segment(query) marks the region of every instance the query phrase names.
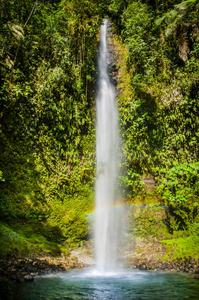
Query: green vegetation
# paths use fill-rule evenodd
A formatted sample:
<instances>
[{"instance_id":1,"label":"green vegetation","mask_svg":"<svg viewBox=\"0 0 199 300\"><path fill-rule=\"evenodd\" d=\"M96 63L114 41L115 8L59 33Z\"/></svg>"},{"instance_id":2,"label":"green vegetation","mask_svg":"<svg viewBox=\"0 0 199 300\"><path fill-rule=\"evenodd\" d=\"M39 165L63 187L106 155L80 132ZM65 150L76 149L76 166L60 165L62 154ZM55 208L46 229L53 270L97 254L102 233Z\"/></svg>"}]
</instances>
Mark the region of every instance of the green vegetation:
<instances>
[{"instance_id":1,"label":"green vegetation","mask_svg":"<svg viewBox=\"0 0 199 300\"><path fill-rule=\"evenodd\" d=\"M177 231L173 232L171 239L163 240L162 239L162 244L166 246L166 253L163 258L163 260L176 259L180 259L182 260L188 258L193 257L197 259L198 258L198 254L199 234L199 228L198 221L196 224L196 222L192 224L192 226L189 232L183 231Z\"/></svg>"},{"instance_id":2,"label":"green vegetation","mask_svg":"<svg viewBox=\"0 0 199 300\"><path fill-rule=\"evenodd\" d=\"M198 240L197 235L192 229L198 225L198 182L199 178L198 159L199 124L198 105L198 86L199 82L198 63L198 40L199 20L198 16L199 6L198 1L152 1L113 1L111 6L117 39L116 44L123 59L118 61L119 75L119 85L120 93L118 99L118 103L120 114L120 128L123 138L124 169L121 178L123 182L123 189L131 203L145 203L145 200L151 198L147 203L153 203L155 197L157 205L161 204L165 214L164 219L159 219L158 214L143 209L134 220L136 227L136 235L144 237L155 236L161 239L168 240L167 244L176 245L177 252L183 244L182 251L188 256L191 252L194 256L198 256ZM154 177L156 188L155 194L150 196L142 178L149 175ZM177 232L183 232L184 237L178 237ZM190 247L184 246L190 243Z\"/></svg>"},{"instance_id":3,"label":"green vegetation","mask_svg":"<svg viewBox=\"0 0 199 300\"><path fill-rule=\"evenodd\" d=\"M187 229L190 224L194 220L197 215L198 206L199 204L197 200L199 191L199 175L198 177L199 169L199 163L187 163L182 165L178 165L168 170L163 169L161 176L161 184L157 187L162 196L163 201L167 204L169 208L168 221L168 226L171 231L176 230L180 230ZM175 218L171 221L172 216Z\"/></svg>"},{"instance_id":4,"label":"green vegetation","mask_svg":"<svg viewBox=\"0 0 199 300\"><path fill-rule=\"evenodd\" d=\"M190 225L189 228L180 230L178 224L176 224L176 217L170 212L169 214L167 207L164 206L157 203L153 204L141 204L133 205L130 211L130 220L129 235L139 239L140 238L150 242L156 243L160 240L165 249L165 254L161 257L162 261L181 260L193 258L198 258L199 252L198 243L199 245L199 228L198 215L195 219ZM141 253L139 249L136 253ZM168 225L168 217L170 222ZM172 232L171 229L171 225L172 227Z\"/></svg>"},{"instance_id":5,"label":"green vegetation","mask_svg":"<svg viewBox=\"0 0 199 300\"><path fill-rule=\"evenodd\" d=\"M0 63L0 118L1 122L0 129L0 234L1 238L0 253L4 255L16 251L23 254L32 251L39 253L47 252L57 255L87 238L89 228L85 216L93 210L93 196L95 172L95 114L94 104L96 72L96 53L100 25L103 17L109 17L114 26L114 42L117 52L120 128L123 144L122 148L123 160L121 175L121 185L126 199L134 204L138 200L161 204L161 210L166 214L162 227L157 232L158 214L154 216L146 214L137 224L137 234L146 236L155 234L168 245L177 245L176 249L189 244L198 246L198 242L199 176L199 115L198 111L199 81L199 4L197 0L137 1L129 0L89 1L85 0L77 1L60 0L52 1L41 1L25 0L21 1L1 0ZM156 191L149 196L142 177L150 175L155 179ZM194 257L199 252L193 250ZM189 253L188 247L183 253Z\"/></svg>"},{"instance_id":6,"label":"green vegetation","mask_svg":"<svg viewBox=\"0 0 199 300\"><path fill-rule=\"evenodd\" d=\"M2 222L0 226L1 237L7 239L8 247L1 243L0 252L13 251L14 244L17 251L23 252L25 248L35 250L36 246L32 248L32 243L36 243L37 247L49 251L48 243L52 242L52 252L55 243L60 243L66 248L80 241L86 237L87 233L86 215L93 207L94 158L95 146L93 111L94 103L94 97L93 88L94 84L95 56L99 27L101 22L96 1L83 1L77 3L69 1L3 1L1 3L1 22L3 26L0 36L2 46L0 54L1 66L1 123L0 132L1 136L0 157L1 169L0 214ZM26 235L26 227L31 228L29 241ZM13 239L9 238L11 231ZM41 237L35 238L39 233Z\"/></svg>"},{"instance_id":7,"label":"green vegetation","mask_svg":"<svg viewBox=\"0 0 199 300\"><path fill-rule=\"evenodd\" d=\"M186 258L193 257L197 259L198 257L198 249L199 239L198 235L190 235L192 236L181 238L175 238L170 240L162 241L162 243L166 245L166 253L168 253L164 255L162 259L166 261L166 260L173 259L182 259L182 260Z\"/></svg>"}]
</instances>

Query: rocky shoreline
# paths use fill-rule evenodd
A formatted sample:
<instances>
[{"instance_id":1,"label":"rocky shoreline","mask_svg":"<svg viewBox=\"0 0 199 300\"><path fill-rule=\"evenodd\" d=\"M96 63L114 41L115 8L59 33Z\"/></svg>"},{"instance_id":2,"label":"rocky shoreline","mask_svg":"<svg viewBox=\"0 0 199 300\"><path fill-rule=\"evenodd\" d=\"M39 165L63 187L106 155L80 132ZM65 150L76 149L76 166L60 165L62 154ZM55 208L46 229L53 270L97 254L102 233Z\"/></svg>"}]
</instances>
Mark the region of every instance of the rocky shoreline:
<instances>
[{"instance_id":1,"label":"rocky shoreline","mask_svg":"<svg viewBox=\"0 0 199 300\"><path fill-rule=\"evenodd\" d=\"M175 260L163 262L162 261L156 262L144 259L137 259L134 263L132 268L134 269L145 270L164 271L178 272L182 273L186 273L193 276L195 279L199 279L199 258L198 260L194 258L190 257L188 258Z\"/></svg>"},{"instance_id":2,"label":"rocky shoreline","mask_svg":"<svg viewBox=\"0 0 199 300\"><path fill-rule=\"evenodd\" d=\"M81 268L85 265L81 262L79 262L77 257L73 257L71 256L67 257L61 256L63 257L55 257L57 258L47 256L41 257L30 257L14 256L12 257L5 257L0 259L0 279L7 278L13 281L22 282L30 281L34 281L34 278L41 275L54 273L62 271L65 271L76 268L77 269Z\"/></svg>"},{"instance_id":3,"label":"rocky shoreline","mask_svg":"<svg viewBox=\"0 0 199 300\"><path fill-rule=\"evenodd\" d=\"M12 281L23 282L34 281L34 278L45 274L49 274L74 269L80 269L84 267L94 265L93 254L93 250L91 245L87 245L86 247L77 248L72 250L69 256L52 257L48 256L38 257L28 257L16 256L0 258L0 280L6 278ZM191 257L180 259L170 259L165 261L161 258L165 255L165 247L159 243L151 242L151 243L138 239L136 245L131 245L122 258L124 258L126 262L126 267L134 269L145 270L166 271L186 273L199 280L199 259Z\"/></svg>"},{"instance_id":4,"label":"rocky shoreline","mask_svg":"<svg viewBox=\"0 0 199 300\"><path fill-rule=\"evenodd\" d=\"M135 269L143 270L166 271L175 272L186 273L192 276L196 279L199 279L199 259L192 257L185 257L176 259L170 258L167 260L162 259L166 253L166 247L159 242L151 241L153 242L145 241L147 240L137 238L135 244L130 246L131 250L126 250L126 266Z\"/></svg>"}]
</instances>

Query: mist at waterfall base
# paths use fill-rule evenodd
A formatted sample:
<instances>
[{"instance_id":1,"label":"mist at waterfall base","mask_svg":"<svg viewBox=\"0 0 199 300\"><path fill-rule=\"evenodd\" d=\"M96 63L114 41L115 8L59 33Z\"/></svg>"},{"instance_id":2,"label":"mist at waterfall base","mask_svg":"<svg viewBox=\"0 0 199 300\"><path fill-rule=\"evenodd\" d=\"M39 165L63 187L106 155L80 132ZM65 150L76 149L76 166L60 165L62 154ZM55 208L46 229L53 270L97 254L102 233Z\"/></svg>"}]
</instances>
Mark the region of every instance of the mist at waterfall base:
<instances>
[{"instance_id":1,"label":"mist at waterfall base","mask_svg":"<svg viewBox=\"0 0 199 300\"><path fill-rule=\"evenodd\" d=\"M120 226L123 223L120 209L115 209L118 203L117 176L120 162L119 158L118 143L119 139L117 131L117 112L115 104L115 92L108 75L107 68L107 47L106 43L107 21L105 21L101 28L101 33L99 63L99 75L98 92L96 101L97 109L97 168L96 191L95 234L95 266L87 269L71 271L36 277L34 282L22 283L17 284L14 300L26 300L30 299L35 300L68 299L75 300L81 299L88 300L96 299L111 300L137 300L145 299L149 300L198 299L199 291L199 286L197 281L185 274L179 274L168 272L143 271L121 268L118 263L119 259L119 249L121 249L122 229Z\"/></svg>"}]
</instances>

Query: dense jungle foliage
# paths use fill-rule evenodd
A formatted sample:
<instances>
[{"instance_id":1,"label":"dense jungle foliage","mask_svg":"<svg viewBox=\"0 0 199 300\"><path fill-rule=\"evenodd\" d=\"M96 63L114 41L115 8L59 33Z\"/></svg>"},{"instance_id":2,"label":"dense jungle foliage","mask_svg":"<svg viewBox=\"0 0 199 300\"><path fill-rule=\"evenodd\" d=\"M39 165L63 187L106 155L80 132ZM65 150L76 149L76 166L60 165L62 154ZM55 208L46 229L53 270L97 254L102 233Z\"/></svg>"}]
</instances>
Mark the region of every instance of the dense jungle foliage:
<instances>
[{"instance_id":1,"label":"dense jungle foliage","mask_svg":"<svg viewBox=\"0 0 199 300\"><path fill-rule=\"evenodd\" d=\"M56 255L87 238L91 230L87 222L87 216L93 209L94 201L95 159L95 94L97 70L96 61L100 25L104 17L108 17L113 25L117 69L118 107L120 116L121 148L122 156L121 187L124 192L124 198L131 202L141 196L142 202L148 196L143 178L149 175L154 177L156 185L155 195L167 210L167 233L183 232L184 236L194 235L198 241L199 230L199 150L198 146L199 134L199 110L198 106L199 74L199 1L158 0L154 1L112 0L105 1L83 0L76 1L62 0L50 1L40 0L0 0L1 11L0 52L0 117L1 121L0 130L1 141L0 150L0 233L1 239L0 254L19 252L23 254L49 252Z\"/></svg>"}]
</instances>

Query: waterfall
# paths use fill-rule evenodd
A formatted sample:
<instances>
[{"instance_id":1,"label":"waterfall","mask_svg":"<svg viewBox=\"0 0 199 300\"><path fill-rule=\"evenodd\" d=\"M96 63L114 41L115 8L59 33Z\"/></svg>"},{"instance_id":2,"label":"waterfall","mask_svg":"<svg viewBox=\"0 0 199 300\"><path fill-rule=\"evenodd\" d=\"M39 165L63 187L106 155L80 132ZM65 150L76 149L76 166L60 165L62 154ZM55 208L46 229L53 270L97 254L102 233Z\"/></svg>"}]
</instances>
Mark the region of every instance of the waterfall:
<instances>
[{"instance_id":1,"label":"waterfall","mask_svg":"<svg viewBox=\"0 0 199 300\"><path fill-rule=\"evenodd\" d=\"M119 165L119 154L118 119L118 115L115 101L116 95L115 90L108 73L108 55L107 46L107 26L109 21L105 20L101 26L100 45L98 63L98 90L96 100L96 112L97 116L96 133L97 172L96 181L96 197L95 230L95 261L97 270L102 273L116 270L117 265L119 241L119 225L121 221L118 218L118 209L116 208L118 203L117 177Z\"/></svg>"}]
</instances>

